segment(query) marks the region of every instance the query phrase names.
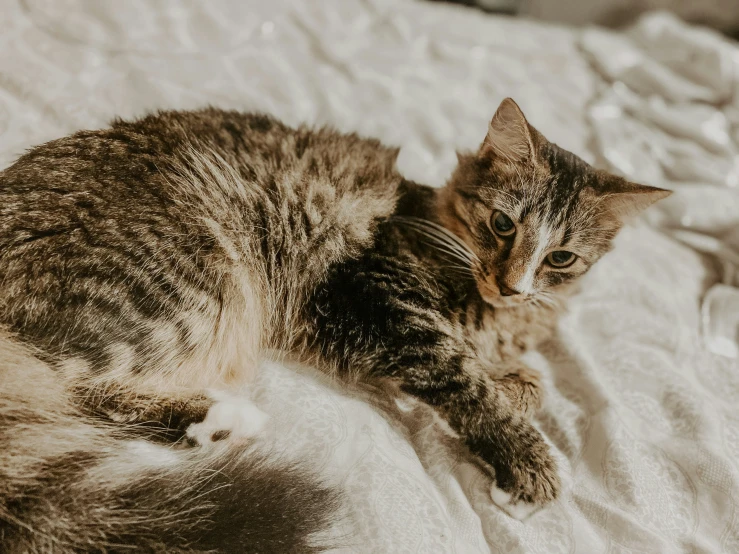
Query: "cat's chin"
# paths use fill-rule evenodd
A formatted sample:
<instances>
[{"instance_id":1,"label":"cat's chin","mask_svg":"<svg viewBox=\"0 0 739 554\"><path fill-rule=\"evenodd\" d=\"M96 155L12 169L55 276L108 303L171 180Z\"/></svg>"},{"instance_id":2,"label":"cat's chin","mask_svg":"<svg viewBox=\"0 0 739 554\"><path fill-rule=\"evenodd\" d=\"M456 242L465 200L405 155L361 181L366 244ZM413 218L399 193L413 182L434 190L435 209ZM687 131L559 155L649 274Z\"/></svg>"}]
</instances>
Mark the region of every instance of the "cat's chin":
<instances>
[{"instance_id":1,"label":"cat's chin","mask_svg":"<svg viewBox=\"0 0 739 554\"><path fill-rule=\"evenodd\" d=\"M483 300L495 308L502 309L519 307L528 304L531 298L524 298L520 299L501 296L494 296L484 295Z\"/></svg>"}]
</instances>

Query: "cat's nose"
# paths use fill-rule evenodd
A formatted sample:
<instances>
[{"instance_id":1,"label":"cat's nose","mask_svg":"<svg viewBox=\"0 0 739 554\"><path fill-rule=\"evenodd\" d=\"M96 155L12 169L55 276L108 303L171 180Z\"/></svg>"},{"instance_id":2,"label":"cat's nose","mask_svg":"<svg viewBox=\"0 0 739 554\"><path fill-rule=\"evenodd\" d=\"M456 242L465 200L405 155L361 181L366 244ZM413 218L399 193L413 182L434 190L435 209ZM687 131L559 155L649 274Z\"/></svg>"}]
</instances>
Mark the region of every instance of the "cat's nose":
<instances>
[{"instance_id":1,"label":"cat's nose","mask_svg":"<svg viewBox=\"0 0 739 554\"><path fill-rule=\"evenodd\" d=\"M512 296L520 294L520 291L511 288L504 283L500 278L501 277L496 277L496 280L501 296Z\"/></svg>"}]
</instances>

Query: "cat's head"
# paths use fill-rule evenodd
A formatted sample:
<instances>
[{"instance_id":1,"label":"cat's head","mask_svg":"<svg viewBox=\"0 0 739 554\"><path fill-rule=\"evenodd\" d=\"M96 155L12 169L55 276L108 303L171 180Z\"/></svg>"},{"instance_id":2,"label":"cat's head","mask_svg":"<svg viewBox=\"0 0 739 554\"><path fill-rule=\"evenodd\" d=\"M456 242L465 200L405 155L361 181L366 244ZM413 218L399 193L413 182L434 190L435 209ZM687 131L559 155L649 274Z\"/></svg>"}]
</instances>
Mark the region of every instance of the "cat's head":
<instances>
[{"instance_id":1,"label":"cat's head","mask_svg":"<svg viewBox=\"0 0 739 554\"><path fill-rule=\"evenodd\" d=\"M537 298L545 300L574 282L611 248L611 243L625 219L640 212L656 201L669 195L670 191L632 183L619 177L594 168L576 156L548 141L530 125L514 101L506 98L501 104L491 122L485 139L477 152L459 155L459 164L440 197L439 215L444 226L462 239L472 253L472 268L481 297L495 306L512 306Z\"/></svg>"}]
</instances>

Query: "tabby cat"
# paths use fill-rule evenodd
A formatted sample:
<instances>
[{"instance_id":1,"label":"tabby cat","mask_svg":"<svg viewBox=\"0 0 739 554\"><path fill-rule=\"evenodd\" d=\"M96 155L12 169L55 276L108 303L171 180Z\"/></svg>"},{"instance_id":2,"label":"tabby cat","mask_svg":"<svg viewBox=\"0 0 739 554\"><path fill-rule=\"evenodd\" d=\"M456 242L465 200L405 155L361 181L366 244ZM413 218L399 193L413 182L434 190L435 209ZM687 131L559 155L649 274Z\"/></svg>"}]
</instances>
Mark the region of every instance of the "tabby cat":
<instances>
[{"instance_id":1,"label":"tabby cat","mask_svg":"<svg viewBox=\"0 0 739 554\"><path fill-rule=\"evenodd\" d=\"M5 333L0 354L0 538L6 552L113 551L134 545L146 551L310 552L316 532L330 523L338 497L304 468L269 461L242 443L257 434L265 416L230 393L248 387L264 349L279 349L339 377L381 382L432 407L494 480L492 499L510 514L522 517L556 498L560 484L551 451L529 420L542 401L538 375L517 358L548 335L574 284L609 248L624 219L670 193L604 173L548 141L528 123L517 105L508 98L499 106L479 151L463 154L445 189L433 189L405 179L394 166L398 151L371 140L326 129L290 128L270 116L209 109L187 112L163 112L134 121L115 121L109 129L81 132L34 148L0 175L0 328ZM159 447L153 440L191 445L177 449Z\"/></svg>"}]
</instances>

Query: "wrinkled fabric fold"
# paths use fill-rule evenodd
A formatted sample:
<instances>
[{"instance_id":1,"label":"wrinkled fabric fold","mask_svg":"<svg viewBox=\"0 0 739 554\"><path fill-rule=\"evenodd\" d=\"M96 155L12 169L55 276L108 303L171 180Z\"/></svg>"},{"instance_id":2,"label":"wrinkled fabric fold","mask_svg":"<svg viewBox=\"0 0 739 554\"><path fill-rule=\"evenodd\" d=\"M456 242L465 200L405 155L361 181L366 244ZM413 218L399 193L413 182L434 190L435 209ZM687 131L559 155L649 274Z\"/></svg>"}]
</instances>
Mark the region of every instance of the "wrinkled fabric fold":
<instances>
[{"instance_id":1,"label":"wrinkled fabric fold","mask_svg":"<svg viewBox=\"0 0 739 554\"><path fill-rule=\"evenodd\" d=\"M702 311L706 345L713 352L732 358L739 356L739 320L736 312L739 301L739 174L739 45L712 31L687 25L668 13L657 12L643 17L624 34L616 34L595 28L584 31L581 41L583 49L604 80L603 87L588 111L600 152L613 169L634 180L673 189L675 194L652 211L651 220L679 240L713 259L720 273L720 281L706 293Z\"/></svg>"}]
</instances>

